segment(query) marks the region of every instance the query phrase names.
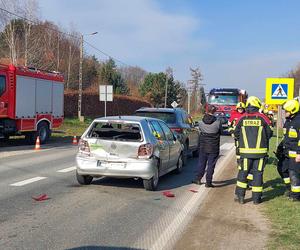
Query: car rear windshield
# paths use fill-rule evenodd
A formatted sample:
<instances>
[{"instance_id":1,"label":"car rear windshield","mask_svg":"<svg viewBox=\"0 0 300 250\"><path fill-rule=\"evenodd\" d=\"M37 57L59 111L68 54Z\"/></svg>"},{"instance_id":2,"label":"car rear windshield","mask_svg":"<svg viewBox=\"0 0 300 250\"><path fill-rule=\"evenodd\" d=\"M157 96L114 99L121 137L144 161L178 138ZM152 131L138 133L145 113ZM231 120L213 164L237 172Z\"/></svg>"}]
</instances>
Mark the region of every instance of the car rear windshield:
<instances>
[{"instance_id":1,"label":"car rear windshield","mask_svg":"<svg viewBox=\"0 0 300 250\"><path fill-rule=\"evenodd\" d=\"M107 140L128 141L142 141L142 136L141 129L139 125L139 124L130 123L114 122L95 122L89 132L88 136L91 138L97 138Z\"/></svg>"},{"instance_id":2,"label":"car rear windshield","mask_svg":"<svg viewBox=\"0 0 300 250\"><path fill-rule=\"evenodd\" d=\"M175 113L167 112L151 112L140 111L136 112L136 115L145 117L149 117L158 119L162 120L168 124L172 124L176 123L176 115Z\"/></svg>"}]
</instances>

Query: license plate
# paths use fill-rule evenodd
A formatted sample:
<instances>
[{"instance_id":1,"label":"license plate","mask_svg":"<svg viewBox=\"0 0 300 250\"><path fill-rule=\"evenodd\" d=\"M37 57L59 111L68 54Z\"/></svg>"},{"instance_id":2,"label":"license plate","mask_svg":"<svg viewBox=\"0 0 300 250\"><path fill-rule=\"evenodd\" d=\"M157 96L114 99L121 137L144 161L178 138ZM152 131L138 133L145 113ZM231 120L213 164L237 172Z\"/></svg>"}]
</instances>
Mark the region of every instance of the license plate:
<instances>
[{"instance_id":1,"label":"license plate","mask_svg":"<svg viewBox=\"0 0 300 250\"><path fill-rule=\"evenodd\" d=\"M125 164L123 163L110 163L109 166L109 168L113 169L116 168L117 169L126 167L125 166Z\"/></svg>"}]
</instances>

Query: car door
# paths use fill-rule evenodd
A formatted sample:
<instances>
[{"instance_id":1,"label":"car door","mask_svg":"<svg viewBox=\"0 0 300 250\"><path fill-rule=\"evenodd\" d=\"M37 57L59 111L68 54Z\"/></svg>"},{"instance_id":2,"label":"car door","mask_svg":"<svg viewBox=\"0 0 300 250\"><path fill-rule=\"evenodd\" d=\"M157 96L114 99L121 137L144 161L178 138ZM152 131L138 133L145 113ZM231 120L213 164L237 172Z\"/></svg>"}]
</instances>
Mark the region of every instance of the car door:
<instances>
[{"instance_id":1,"label":"car door","mask_svg":"<svg viewBox=\"0 0 300 250\"><path fill-rule=\"evenodd\" d=\"M176 166L179 156L180 152L180 148L178 143L176 143L175 137L174 135L168 126L163 122L159 122L159 123L163 130L165 134L167 140L169 144L170 153L169 160L168 169L173 168Z\"/></svg>"},{"instance_id":2,"label":"car door","mask_svg":"<svg viewBox=\"0 0 300 250\"><path fill-rule=\"evenodd\" d=\"M198 134L197 130L193 125L191 118L185 111L183 114L183 118L187 133L188 133L189 143L189 147L194 149L194 148L198 146Z\"/></svg>"},{"instance_id":3,"label":"car door","mask_svg":"<svg viewBox=\"0 0 300 250\"><path fill-rule=\"evenodd\" d=\"M198 147L199 145L199 130L196 126L195 128L194 122L191 116L189 115L188 114L188 119L189 125L191 128L191 134L193 135L191 135L193 143L192 142L193 146L194 147Z\"/></svg>"},{"instance_id":4,"label":"car door","mask_svg":"<svg viewBox=\"0 0 300 250\"><path fill-rule=\"evenodd\" d=\"M170 153L169 144L161 127L158 122L159 121L153 120L151 121L150 122L150 126L153 133L155 134L158 141L158 145L160 158L160 173L163 174L167 171L169 162Z\"/></svg>"}]
</instances>

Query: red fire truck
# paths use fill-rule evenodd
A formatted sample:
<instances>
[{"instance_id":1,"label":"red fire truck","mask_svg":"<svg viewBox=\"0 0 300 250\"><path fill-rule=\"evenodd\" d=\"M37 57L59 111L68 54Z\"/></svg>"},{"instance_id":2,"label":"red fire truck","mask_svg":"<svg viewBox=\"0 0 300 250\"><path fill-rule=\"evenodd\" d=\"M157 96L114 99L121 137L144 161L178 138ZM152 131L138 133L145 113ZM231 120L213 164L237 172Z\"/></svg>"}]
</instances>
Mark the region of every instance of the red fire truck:
<instances>
[{"instance_id":1,"label":"red fire truck","mask_svg":"<svg viewBox=\"0 0 300 250\"><path fill-rule=\"evenodd\" d=\"M228 121L230 117L231 111L234 110L238 102L246 102L248 95L246 91L241 89L231 88L215 88L210 90L208 97L208 104L211 104L217 107L217 110L216 115L222 122L224 128L228 128Z\"/></svg>"},{"instance_id":2,"label":"red fire truck","mask_svg":"<svg viewBox=\"0 0 300 250\"><path fill-rule=\"evenodd\" d=\"M51 134L51 130L60 126L63 121L64 109L63 110L64 94L64 78L60 73L54 72L50 72L28 67L19 67L12 65L0 65L0 139L7 139L13 135L24 135L29 142L34 143L38 135L41 143L45 143L49 138Z\"/></svg>"}]
</instances>

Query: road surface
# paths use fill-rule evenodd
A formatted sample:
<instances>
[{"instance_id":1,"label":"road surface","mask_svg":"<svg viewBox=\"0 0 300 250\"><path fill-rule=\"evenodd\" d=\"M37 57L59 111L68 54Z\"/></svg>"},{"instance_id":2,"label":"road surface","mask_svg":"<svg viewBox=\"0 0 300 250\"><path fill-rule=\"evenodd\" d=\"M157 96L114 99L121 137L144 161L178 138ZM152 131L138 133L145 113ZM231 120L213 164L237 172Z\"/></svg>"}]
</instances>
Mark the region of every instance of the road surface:
<instances>
[{"instance_id":1,"label":"road surface","mask_svg":"<svg viewBox=\"0 0 300 250\"><path fill-rule=\"evenodd\" d=\"M90 186L80 186L77 182L75 176L75 155L77 148L68 143L60 146L52 146L37 152L26 147L21 147L17 150L1 148L0 159L0 249L156 249L170 246L173 242L165 243L169 241L176 241L172 236L175 231L185 223L178 223L189 215L188 205L196 202L194 193L189 189L199 190L199 186L190 183L195 175L197 159L189 159L188 163L183 172L179 175L171 173L161 178L158 191L154 192L144 191L141 180L104 178L94 180ZM232 146L232 139L226 135L222 140L223 147L222 154L226 154ZM45 193L50 199L38 202L31 198ZM175 194L175 198L168 198L162 195L163 190L170 190ZM161 234L165 238L160 238Z\"/></svg>"}]
</instances>

